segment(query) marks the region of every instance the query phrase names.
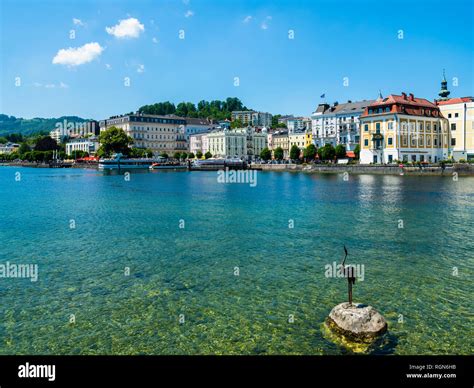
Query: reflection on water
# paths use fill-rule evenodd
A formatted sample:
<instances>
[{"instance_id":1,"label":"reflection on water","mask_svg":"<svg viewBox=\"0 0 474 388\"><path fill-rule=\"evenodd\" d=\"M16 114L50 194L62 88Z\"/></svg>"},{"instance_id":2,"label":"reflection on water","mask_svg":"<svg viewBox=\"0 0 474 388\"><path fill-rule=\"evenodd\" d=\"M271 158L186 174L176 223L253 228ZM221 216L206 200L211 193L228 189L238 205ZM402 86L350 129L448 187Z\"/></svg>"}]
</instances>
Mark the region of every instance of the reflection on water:
<instances>
[{"instance_id":1,"label":"reflection on water","mask_svg":"<svg viewBox=\"0 0 474 388\"><path fill-rule=\"evenodd\" d=\"M341 279L325 278L324 265L341 260L343 243L349 247L350 263L365 265L365 279L355 285L354 300L372 305L386 317L390 332L370 352L381 354L471 354L473 274L474 179L430 177L351 175L346 182L340 175L326 175L258 172L258 186L218 183L216 172L132 171L128 181L121 175L85 170L21 169L22 179L16 183L13 168L1 168L0 179L2 261L39 264L39 280L36 284L22 279L0 279L0 354L347 354L351 351L327 338L321 326L333 306L346 299L346 285ZM75 324L70 323L71 314L75 315Z\"/></svg>"}]
</instances>

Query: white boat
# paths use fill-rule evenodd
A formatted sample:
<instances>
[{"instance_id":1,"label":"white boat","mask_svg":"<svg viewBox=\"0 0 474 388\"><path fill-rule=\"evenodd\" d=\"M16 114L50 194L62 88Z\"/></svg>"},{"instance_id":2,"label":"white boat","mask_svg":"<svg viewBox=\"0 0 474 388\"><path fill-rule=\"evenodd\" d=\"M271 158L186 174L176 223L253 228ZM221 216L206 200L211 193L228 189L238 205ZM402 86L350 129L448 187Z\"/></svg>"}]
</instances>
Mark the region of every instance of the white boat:
<instances>
[{"instance_id":1,"label":"white boat","mask_svg":"<svg viewBox=\"0 0 474 388\"><path fill-rule=\"evenodd\" d=\"M164 162L159 161L161 162L156 162L152 163L149 167L150 170L171 169L185 169L188 167L177 162L170 162L162 161Z\"/></svg>"},{"instance_id":2,"label":"white boat","mask_svg":"<svg viewBox=\"0 0 474 388\"><path fill-rule=\"evenodd\" d=\"M238 158L210 158L202 160L199 159L194 161L192 167L198 169L212 169L223 168L227 167L232 168L238 167L243 168L247 165L245 162Z\"/></svg>"},{"instance_id":3,"label":"white boat","mask_svg":"<svg viewBox=\"0 0 474 388\"><path fill-rule=\"evenodd\" d=\"M103 158L99 159L98 166L99 170L118 169L146 169L150 167L153 163L160 162L161 158L160 159L152 158L123 158L123 155L119 153L114 155L113 158Z\"/></svg>"}]
</instances>

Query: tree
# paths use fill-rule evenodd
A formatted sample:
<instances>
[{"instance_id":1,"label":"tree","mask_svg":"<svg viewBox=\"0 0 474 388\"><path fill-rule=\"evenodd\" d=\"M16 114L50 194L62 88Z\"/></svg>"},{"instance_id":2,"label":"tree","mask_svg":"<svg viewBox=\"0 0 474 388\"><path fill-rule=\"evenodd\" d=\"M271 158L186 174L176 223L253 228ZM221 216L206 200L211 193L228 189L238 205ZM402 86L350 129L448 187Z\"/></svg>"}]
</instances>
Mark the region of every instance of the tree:
<instances>
[{"instance_id":1,"label":"tree","mask_svg":"<svg viewBox=\"0 0 474 388\"><path fill-rule=\"evenodd\" d=\"M181 153L177 151L175 153L174 151L173 158L176 159L180 159L181 157Z\"/></svg>"},{"instance_id":2,"label":"tree","mask_svg":"<svg viewBox=\"0 0 474 388\"><path fill-rule=\"evenodd\" d=\"M306 161L314 160L317 153L317 149L315 145L314 144L310 144L307 148L304 149L303 156Z\"/></svg>"},{"instance_id":3,"label":"tree","mask_svg":"<svg viewBox=\"0 0 474 388\"><path fill-rule=\"evenodd\" d=\"M56 141L49 136L41 136L43 137L39 137L35 145L35 151L45 151L54 150L58 149L58 145Z\"/></svg>"},{"instance_id":4,"label":"tree","mask_svg":"<svg viewBox=\"0 0 474 388\"><path fill-rule=\"evenodd\" d=\"M185 160L188 158L188 154L186 152L182 152L181 155L180 159Z\"/></svg>"},{"instance_id":5,"label":"tree","mask_svg":"<svg viewBox=\"0 0 474 388\"><path fill-rule=\"evenodd\" d=\"M291 148L290 151L290 159L293 160L299 160L300 152L301 152L298 146L294 144Z\"/></svg>"},{"instance_id":6,"label":"tree","mask_svg":"<svg viewBox=\"0 0 474 388\"><path fill-rule=\"evenodd\" d=\"M335 149L332 145L332 144L327 143L329 144L325 144L325 146L318 149L318 154L322 161L323 160L333 160L335 155Z\"/></svg>"},{"instance_id":7,"label":"tree","mask_svg":"<svg viewBox=\"0 0 474 388\"><path fill-rule=\"evenodd\" d=\"M124 155L129 155L132 150L128 147L133 143L133 139L125 133L122 129L113 126L108 129L102 132L99 137L99 141L101 145L99 149L103 156L110 156L114 153L121 153Z\"/></svg>"},{"instance_id":8,"label":"tree","mask_svg":"<svg viewBox=\"0 0 474 388\"><path fill-rule=\"evenodd\" d=\"M284 156L284 152L282 148L281 147L277 147L274 151L274 158L278 160L282 160Z\"/></svg>"},{"instance_id":9,"label":"tree","mask_svg":"<svg viewBox=\"0 0 474 388\"><path fill-rule=\"evenodd\" d=\"M18 151L21 156L27 152L31 151L31 150L30 146L27 143L23 142L25 143L21 143L21 144Z\"/></svg>"},{"instance_id":10,"label":"tree","mask_svg":"<svg viewBox=\"0 0 474 388\"><path fill-rule=\"evenodd\" d=\"M232 129L237 128L243 128L244 126L243 122L239 119L237 119L231 122L231 127Z\"/></svg>"},{"instance_id":11,"label":"tree","mask_svg":"<svg viewBox=\"0 0 474 388\"><path fill-rule=\"evenodd\" d=\"M346 156L346 148L344 145L340 144L338 144L335 149L335 154L338 159L345 158Z\"/></svg>"},{"instance_id":12,"label":"tree","mask_svg":"<svg viewBox=\"0 0 474 388\"><path fill-rule=\"evenodd\" d=\"M204 156L205 156L205 159L208 159L212 157L212 154L208 151L207 151Z\"/></svg>"},{"instance_id":13,"label":"tree","mask_svg":"<svg viewBox=\"0 0 474 388\"><path fill-rule=\"evenodd\" d=\"M188 154L188 158L190 159L194 159L195 158L195 154L191 152Z\"/></svg>"},{"instance_id":14,"label":"tree","mask_svg":"<svg viewBox=\"0 0 474 388\"><path fill-rule=\"evenodd\" d=\"M354 149L355 159L359 160L360 156L360 146L361 145L357 144Z\"/></svg>"},{"instance_id":15,"label":"tree","mask_svg":"<svg viewBox=\"0 0 474 388\"><path fill-rule=\"evenodd\" d=\"M270 150L268 148L264 148L261 152L260 154L260 158L266 161L270 160L272 155Z\"/></svg>"},{"instance_id":16,"label":"tree","mask_svg":"<svg viewBox=\"0 0 474 388\"><path fill-rule=\"evenodd\" d=\"M163 158L168 159L169 156L168 155L166 152L163 152L159 155Z\"/></svg>"},{"instance_id":17,"label":"tree","mask_svg":"<svg viewBox=\"0 0 474 388\"><path fill-rule=\"evenodd\" d=\"M201 159L203 155L204 154L200 151L197 151L196 156L198 159Z\"/></svg>"}]
</instances>

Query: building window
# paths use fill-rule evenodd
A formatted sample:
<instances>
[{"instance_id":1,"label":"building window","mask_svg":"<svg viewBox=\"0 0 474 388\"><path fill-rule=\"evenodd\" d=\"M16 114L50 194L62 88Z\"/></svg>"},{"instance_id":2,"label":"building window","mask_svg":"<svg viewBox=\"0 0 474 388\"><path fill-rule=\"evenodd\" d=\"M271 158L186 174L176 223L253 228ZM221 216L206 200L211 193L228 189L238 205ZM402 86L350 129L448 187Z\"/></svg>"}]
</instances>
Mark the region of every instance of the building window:
<instances>
[{"instance_id":1,"label":"building window","mask_svg":"<svg viewBox=\"0 0 474 388\"><path fill-rule=\"evenodd\" d=\"M364 146L368 146L368 139L364 139Z\"/></svg>"},{"instance_id":2,"label":"building window","mask_svg":"<svg viewBox=\"0 0 474 388\"><path fill-rule=\"evenodd\" d=\"M389 122L388 125L388 129L391 130L393 129L393 122Z\"/></svg>"},{"instance_id":3,"label":"building window","mask_svg":"<svg viewBox=\"0 0 474 388\"><path fill-rule=\"evenodd\" d=\"M388 140L388 145L392 145L393 144L393 140L392 137L389 137Z\"/></svg>"},{"instance_id":4,"label":"building window","mask_svg":"<svg viewBox=\"0 0 474 388\"><path fill-rule=\"evenodd\" d=\"M451 140L451 146L456 146L456 140L457 139L453 138Z\"/></svg>"},{"instance_id":5,"label":"building window","mask_svg":"<svg viewBox=\"0 0 474 388\"><path fill-rule=\"evenodd\" d=\"M376 130L378 134L380 131L380 123L376 123Z\"/></svg>"},{"instance_id":6,"label":"building window","mask_svg":"<svg viewBox=\"0 0 474 388\"><path fill-rule=\"evenodd\" d=\"M451 118L452 116L452 114L450 112L448 115L448 118Z\"/></svg>"},{"instance_id":7,"label":"building window","mask_svg":"<svg viewBox=\"0 0 474 388\"><path fill-rule=\"evenodd\" d=\"M368 129L368 124L365 124L364 127L364 131L366 131L367 133Z\"/></svg>"},{"instance_id":8,"label":"building window","mask_svg":"<svg viewBox=\"0 0 474 388\"><path fill-rule=\"evenodd\" d=\"M455 113L455 117L458 117L460 115L457 113Z\"/></svg>"},{"instance_id":9,"label":"building window","mask_svg":"<svg viewBox=\"0 0 474 388\"><path fill-rule=\"evenodd\" d=\"M451 131L457 130L456 129L456 124L455 123L451 123Z\"/></svg>"}]
</instances>

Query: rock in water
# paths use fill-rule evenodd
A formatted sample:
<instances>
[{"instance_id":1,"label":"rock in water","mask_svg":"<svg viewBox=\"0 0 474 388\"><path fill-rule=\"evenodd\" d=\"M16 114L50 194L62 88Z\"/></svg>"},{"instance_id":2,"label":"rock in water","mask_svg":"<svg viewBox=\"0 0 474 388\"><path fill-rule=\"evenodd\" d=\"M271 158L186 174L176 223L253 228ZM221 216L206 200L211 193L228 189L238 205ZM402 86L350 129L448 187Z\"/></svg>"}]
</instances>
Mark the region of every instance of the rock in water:
<instances>
[{"instance_id":1,"label":"rock in water","mask_svg":"<svg viewBox=\"0 0 474 388\"><path fill-rule=\"evenodd\" d=\"M344 336L351 341L368 343L387 331L387 323L383 316L371 306L358 303L354 303L350 306L348 302L344 302L334 307L327 318L327 324L331 330Z\"/></svg>"}]
</instances>

